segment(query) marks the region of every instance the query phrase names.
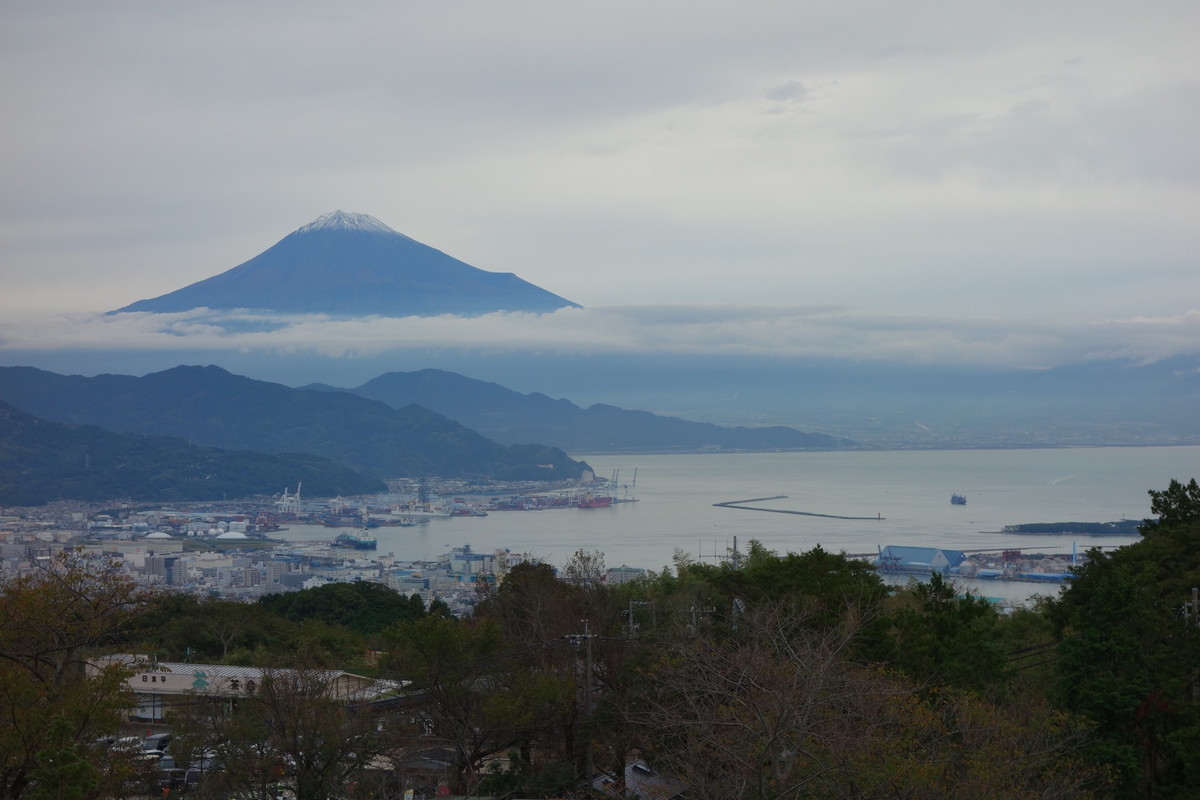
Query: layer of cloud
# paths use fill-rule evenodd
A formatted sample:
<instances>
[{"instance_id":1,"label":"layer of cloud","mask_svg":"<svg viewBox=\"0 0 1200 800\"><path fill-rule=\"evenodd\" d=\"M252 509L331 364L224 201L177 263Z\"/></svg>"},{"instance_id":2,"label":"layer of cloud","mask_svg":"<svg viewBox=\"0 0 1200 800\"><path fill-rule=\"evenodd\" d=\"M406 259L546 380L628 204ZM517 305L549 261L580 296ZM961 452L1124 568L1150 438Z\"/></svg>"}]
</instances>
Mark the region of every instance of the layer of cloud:
<instances>
[{"instance_id":1,"label":"layer of cloud","mask_svg":"<svg viewBox=\"0 0 1200 800\"><path fill-rule=\"evenodd\" d=\"M1145 364L1175 355L1200 353L1200 310L1169 317L1140 317L1096 322L1048 321L1015 325L1009 320L883 316L870 317L836 308L712 307L667 306L563 309L552 314L492 314L475 318L431 317L337 319L318 315L285 317L253 313L79 314L0 321L0 353L94 349L101 364L103 351L192 351L272 354L305 353L336 359L368 358L392 351L487 347L491 351L530 351L562 353L636 353L769 356L785 358L828 358L971 366L1043 368L1095 359L1122 359Z\"/></svg>"}]
</instances>

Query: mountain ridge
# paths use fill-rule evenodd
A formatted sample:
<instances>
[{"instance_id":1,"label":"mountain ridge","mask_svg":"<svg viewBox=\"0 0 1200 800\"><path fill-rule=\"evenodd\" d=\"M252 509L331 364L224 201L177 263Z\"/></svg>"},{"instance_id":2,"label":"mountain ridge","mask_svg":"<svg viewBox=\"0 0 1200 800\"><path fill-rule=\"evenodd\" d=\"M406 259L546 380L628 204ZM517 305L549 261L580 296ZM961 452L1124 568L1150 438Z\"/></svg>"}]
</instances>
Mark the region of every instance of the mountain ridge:
<instances>
[{"instance_id":1,"label":"mountain ridge","mask_svg":"<svg viewBox=\"0 0 1200 800\"><path fill-rule=\"evenodd\" d=\"M823 434L806 433L787 426L731 427L693 421L599 403L583 408L564 398L555 399L539 392L523 394L493 383L438 369L425 369L412 372L387 372L356 388L344 390L397 408L412 402L439 412L501 443L534 440L548 443L573 453L644 452L832 450L858 446L850 440Z\"/></svg>"},{"instance_id":2,"label":"mountain ridge","mask_svg":"<svg viewBox=\"0 0 1200 800\"><path fill-rule=\"evenodd\" d=\"M29 367L0 367L0 399L25 412L54 422L94 425L119 433L180 437L201 445L269 453L299 452L322 456L372 477L428 476L509 479L563 479L579 477L587 467L557 448L528 444L504 446L439 414L413 404L397 410L381 402L345 393L313 392L235 375L217 366L181 366L140 377L116 375L65 376Z\"/></svg>"}]
</instances>

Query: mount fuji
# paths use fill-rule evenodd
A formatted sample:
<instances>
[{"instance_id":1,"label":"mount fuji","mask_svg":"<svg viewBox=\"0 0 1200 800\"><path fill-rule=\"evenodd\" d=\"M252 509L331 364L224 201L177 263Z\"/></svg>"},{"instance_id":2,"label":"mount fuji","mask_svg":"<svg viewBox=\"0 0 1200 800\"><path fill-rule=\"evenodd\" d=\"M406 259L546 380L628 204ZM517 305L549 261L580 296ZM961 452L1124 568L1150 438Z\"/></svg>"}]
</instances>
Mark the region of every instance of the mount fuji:
<instances>
[{"instance_id":1,"label":"mount fuji","mask_svg":"<svg viewBox=\"0 0 1200 800\"><path fill-rule=\"evenodd\" d=\"M342 316L425 316L445 314L471 316L500 311L543 313L578 305L509 273L485 272L404 235L369 215L338 211L324 215L291 233L266 251L230 270L166 294L127 305L117 311L179 312L204 307L215 310L252 309L286 313L321 313Z\"/></svg>"}]
</instances>

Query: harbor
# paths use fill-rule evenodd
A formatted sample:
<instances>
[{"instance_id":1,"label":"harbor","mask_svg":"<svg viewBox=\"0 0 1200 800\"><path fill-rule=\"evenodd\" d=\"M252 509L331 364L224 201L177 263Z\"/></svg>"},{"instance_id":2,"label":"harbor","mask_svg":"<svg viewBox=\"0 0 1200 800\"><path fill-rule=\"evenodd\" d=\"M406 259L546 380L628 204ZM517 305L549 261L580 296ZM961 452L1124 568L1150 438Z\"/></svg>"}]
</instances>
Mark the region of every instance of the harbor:
<instances>
[{"instance_id":1,"label":"harbor","mask_svg":"<svg viewBox=\"0 0 1200 800\"><path fill-rule=\"evenodd\" d=\"M159 509L123 520L96 516L92 536L143 540L153 523L164 525L157 548L214 546L325 547L331 559L394 558L399 561L429 562L467 541L480 553L511 549L560 567L578 551L601 552L607 564L659 571L693 559L713 563L727 558L739 542L744 553L752 540L776 553L803 552L818 547L875 562L885 548L923 548L964 553L964 563L949 573L955 581L983 595L1020 603L1035 595L1057 593L1062 575L1092 547L1115 548L1139 540L1136 521L1150 515L1148 489L1165 486L1173 476L1191 476L1200 466L1200 447L1048 450L736 454L730 455L584 456L595 470L631 476L629 482L609 479L586 487L569 484L483 486L426 481L426 502L452 511L402 524L370 526L370 520L390 515L393 505L421 499L420 480L395 485L390 495L344 499L342 505L366 510L344 517L354 524L326 526L329 500L310 500L294 487L236 515L219 502ZM887 562L879 573L889 582L901 583L928 573L932 559L911 558L902 570ZM375 550L335 545L336 536L366 532L375 540ZM604 507L580 507L585 492L614 499ZM963 493L969 504L958 506L947 501L952 490ZM484 510L486 515L454 513L454 508ZM1104 535L1090 535L1093 523Z\"/></svg>"}]
</instances>

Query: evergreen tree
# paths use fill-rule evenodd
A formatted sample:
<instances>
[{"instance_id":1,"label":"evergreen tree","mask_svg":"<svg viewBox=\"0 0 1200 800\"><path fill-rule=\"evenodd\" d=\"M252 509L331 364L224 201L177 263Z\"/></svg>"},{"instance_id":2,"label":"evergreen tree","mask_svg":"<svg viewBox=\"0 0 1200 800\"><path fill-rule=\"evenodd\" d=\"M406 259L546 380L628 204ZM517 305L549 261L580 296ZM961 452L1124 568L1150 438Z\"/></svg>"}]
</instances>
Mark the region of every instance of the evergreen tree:
<instances>
[{"instance_id":1,"label":"evergreen tree","mask_svg":"<svg viewBox=\"0 0 1200 800\"><path fill-rule=\"evenodd\" d=\"M1048 609L1060 633L1057 698L1064 709L1084 715L1096 725L1097 738L1092 756L1116 770L1115 796L1125 798L1192 798L1200 796L1200 625L1191 587L1200 586L1200 489L1193 478L1187 485L1173 480L1166 491L1151 491L1152 509L1159 518L1143 526L1143 540L1109 553L1092 550L1061 598Z\"/></svg>"}]
</instances>

